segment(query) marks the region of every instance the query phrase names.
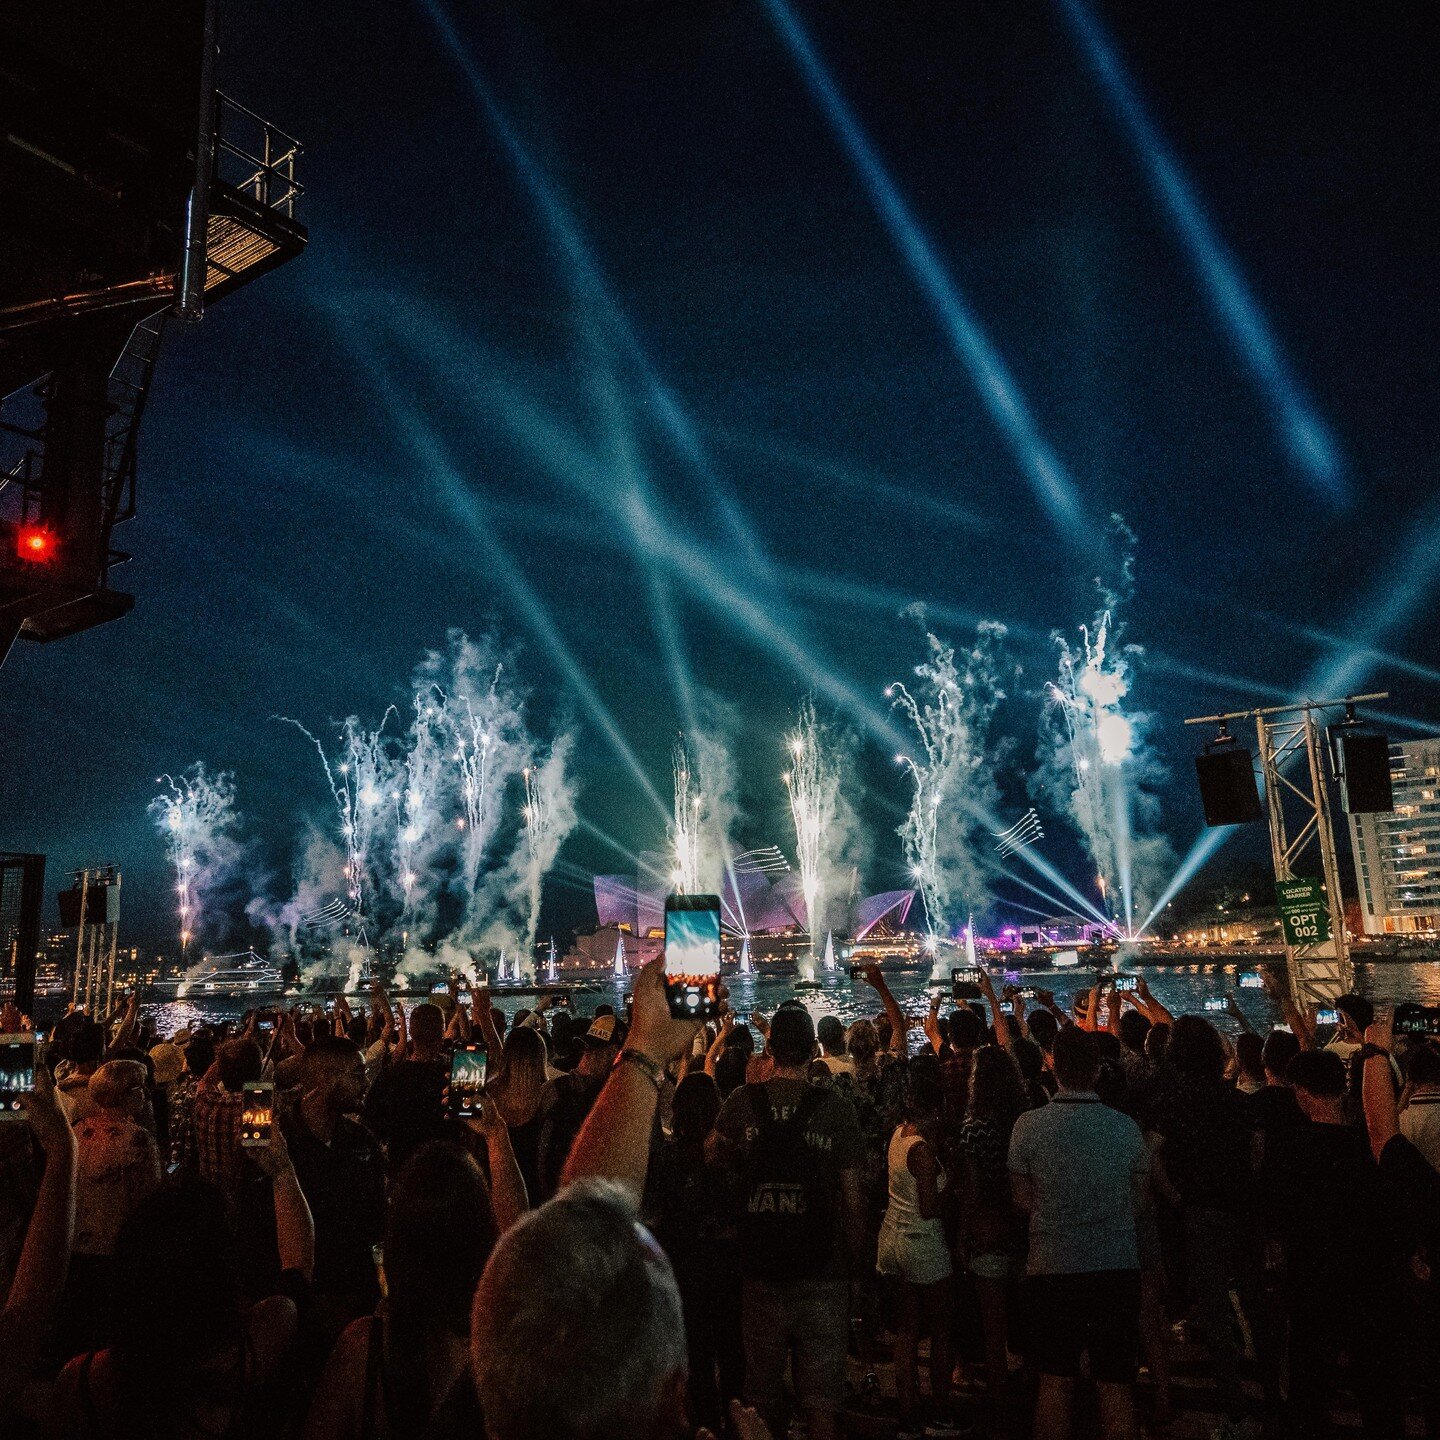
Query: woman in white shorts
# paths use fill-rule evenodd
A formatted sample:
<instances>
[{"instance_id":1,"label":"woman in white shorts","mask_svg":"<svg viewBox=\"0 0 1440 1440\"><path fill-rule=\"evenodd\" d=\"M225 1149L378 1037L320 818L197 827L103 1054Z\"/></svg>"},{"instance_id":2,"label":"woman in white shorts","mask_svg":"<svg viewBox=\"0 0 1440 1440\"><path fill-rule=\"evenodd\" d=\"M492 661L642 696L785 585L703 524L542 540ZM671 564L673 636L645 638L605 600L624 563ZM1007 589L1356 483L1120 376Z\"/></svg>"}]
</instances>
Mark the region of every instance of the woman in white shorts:
<instances>
[{"instance_id":1,"label":"woman in white shorts","mask_svg":"<svg viewBox=\"0 0 1440 1440\"><path fill-rule=\"evenodd\" d=\"M894 1351L901 1434L919 1429L918 1347L923 1325L929 1337L931 1389L936 1416L943 1424L950 1416L953 1365L951 1259L941 1217L946 1175L939 1162L938 1132L943 1101L939 1067L918 1059L911 1062L906 1083L906 1121L895 1130L888 1147L888 1204L878 1240L877 1271L899 1283L898 1327Z\"/></svg>"}]
</instances>

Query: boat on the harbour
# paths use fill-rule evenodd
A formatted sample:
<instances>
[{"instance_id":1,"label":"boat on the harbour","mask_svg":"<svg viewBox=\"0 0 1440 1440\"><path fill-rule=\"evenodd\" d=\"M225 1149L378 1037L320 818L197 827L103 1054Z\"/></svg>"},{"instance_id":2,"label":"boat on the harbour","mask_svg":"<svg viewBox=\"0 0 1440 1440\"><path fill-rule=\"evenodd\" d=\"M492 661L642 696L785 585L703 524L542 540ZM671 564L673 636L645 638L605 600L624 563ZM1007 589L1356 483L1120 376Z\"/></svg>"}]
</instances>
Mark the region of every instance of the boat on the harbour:
<instances>
[{"instance_id":1,"label":"boat on the harbour","mask_svg":"<svg viewBox=\"0 0 1440 1440\"><path fill-rule=\"evenodd\" d=\"M173 987L175 998L279 997L286 992L287 982L280 969L251 949L241 953L211 957L178 980L157 982L154 988L162 992Z\"/></svg>"}]
</instances>

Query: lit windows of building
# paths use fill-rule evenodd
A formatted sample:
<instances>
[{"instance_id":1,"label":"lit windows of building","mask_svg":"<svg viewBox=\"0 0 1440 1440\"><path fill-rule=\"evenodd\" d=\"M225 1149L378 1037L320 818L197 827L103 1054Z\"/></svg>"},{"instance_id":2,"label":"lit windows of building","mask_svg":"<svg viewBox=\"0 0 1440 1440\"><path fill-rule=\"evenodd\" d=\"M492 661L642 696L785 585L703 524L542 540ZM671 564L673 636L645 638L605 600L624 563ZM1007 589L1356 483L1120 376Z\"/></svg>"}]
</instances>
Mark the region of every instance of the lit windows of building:
<instances>
[{"instance_id":1,"label":"lit windows of building","mask_svg":"<svg viewBox=\"0 0 1440 1440\"><path fill-rule=\"evenodd\" d=\"M1364 924L1366 934L1433 934L1440 931L1440 791L1433 782L1440 777L1440 738L1391 745L1391 768L1395 807L1392 812L1348 816Z\"/></svg>"}]
</instances>

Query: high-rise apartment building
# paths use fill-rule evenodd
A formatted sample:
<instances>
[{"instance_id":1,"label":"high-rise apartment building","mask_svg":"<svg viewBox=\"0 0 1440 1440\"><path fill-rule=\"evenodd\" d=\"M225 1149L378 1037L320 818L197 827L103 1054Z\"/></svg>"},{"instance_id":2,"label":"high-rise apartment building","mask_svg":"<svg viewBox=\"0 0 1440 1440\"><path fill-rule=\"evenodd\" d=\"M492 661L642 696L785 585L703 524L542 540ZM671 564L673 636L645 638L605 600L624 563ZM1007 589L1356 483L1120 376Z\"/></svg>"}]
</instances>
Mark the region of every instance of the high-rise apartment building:
<instances>
[{"instance_id":1,"label":"high-rise apartment building","mask_svg":"<svg viewBox=\"0 0 1440 1440\"><path fill-rule=\"evenodd\" d=\"M1349 821L1365 934L1419 934L1440 932L1440 738L1392 744L1390 754L1395 807L1393 812L1351 815Z\"/></svg>"}]
</instances>

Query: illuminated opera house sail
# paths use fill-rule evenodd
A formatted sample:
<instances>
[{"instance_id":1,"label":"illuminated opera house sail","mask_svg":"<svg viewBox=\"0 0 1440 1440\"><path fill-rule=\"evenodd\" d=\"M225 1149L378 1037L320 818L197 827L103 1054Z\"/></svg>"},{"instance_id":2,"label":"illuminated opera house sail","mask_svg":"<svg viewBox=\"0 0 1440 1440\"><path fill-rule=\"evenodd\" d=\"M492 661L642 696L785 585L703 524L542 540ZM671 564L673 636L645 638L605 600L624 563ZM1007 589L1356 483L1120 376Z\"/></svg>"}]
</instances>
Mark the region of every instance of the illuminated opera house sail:
<instances>
[{"instance_id":1,"label":"illuminated opera house sail","mask_svg":"<svg viewBox=\"0 0 1440 1440\"><path fill-rule=\"evenodd\" d=\"M808 917L798 877L789 873L776 876L738 871L727 875L720 886L722 926L726 939L727 960L737 958L742 941L749 940L756 959L778 958L797 942L809 943ZM658 862L652 867L644 864L649 857L642 856L642 868L638 875L595 875L594 892L600 931L621 933L638 952L664 939L664 901L669 888L669 878ZM857 943L901 934L916 892L908 889L855 898L834 908L834 933Z\"/></svg>"}]
</instances>

